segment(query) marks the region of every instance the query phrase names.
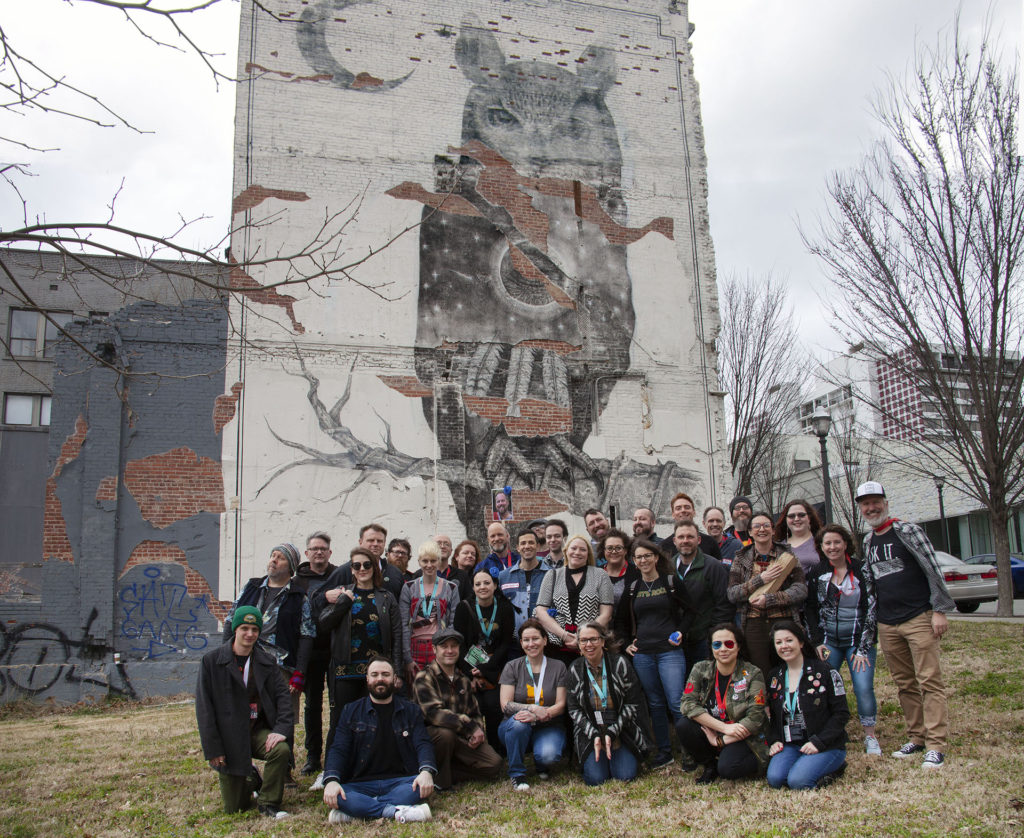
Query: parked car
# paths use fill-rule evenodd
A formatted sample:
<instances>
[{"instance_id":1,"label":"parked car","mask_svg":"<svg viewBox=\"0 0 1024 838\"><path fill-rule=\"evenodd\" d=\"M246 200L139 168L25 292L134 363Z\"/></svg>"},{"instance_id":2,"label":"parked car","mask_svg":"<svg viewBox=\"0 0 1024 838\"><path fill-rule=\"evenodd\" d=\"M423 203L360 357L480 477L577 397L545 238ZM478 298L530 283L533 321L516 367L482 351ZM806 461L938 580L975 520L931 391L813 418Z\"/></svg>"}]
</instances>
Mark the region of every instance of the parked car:
<instances>
[{"instance_id":1,"label":"parked car","mask_svg":"<svg viewBox=\"0 0 1024 838\"><path fill-rule=\"evenodd\" d=\"M1010 557L1012 578L1014 594L1014 599L1024 599L1024 555L1011 553ZM964 561L969 564L978 565L990 564L995 566L996 562L995 554L991 553L974 555Z\"/></svg>"},{"instance_id":2,"label":"parked car","mask_svg":"<svg viewBox=\"0 0 1024 838\"><path fill-rule=\"evenodd\" d=\"M997 576L995 566L987 564L969 564L948 553L936 550L936 557L940 570L943 574L947 588L958 610L963 613L971 613L977 610L981 603L998 600Z\"/></svg>"}]
</instances>

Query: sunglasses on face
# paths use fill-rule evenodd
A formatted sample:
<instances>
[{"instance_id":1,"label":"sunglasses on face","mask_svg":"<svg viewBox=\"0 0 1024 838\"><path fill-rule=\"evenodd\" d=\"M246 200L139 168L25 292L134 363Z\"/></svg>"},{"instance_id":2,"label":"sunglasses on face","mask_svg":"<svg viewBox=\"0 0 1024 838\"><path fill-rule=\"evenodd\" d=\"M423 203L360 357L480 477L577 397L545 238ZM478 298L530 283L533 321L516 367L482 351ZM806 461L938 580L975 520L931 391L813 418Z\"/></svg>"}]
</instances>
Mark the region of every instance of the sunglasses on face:
<instances>
[{"instance_id":1,"label":"sunglasses on face","mask_svg":"<svg viewBox=\"0 0 1024 838\"><path fill-rule=\"evenodd\" d=\"M353 570L365 570L372 569L372 564L368 562L353 562L352 565Z\"/></svg>"},{"instance_id":2,"label":"sunglasses on face","mask_svg":"<svg viewBox=\"0 0 1024 838\"><path fill-rule=\"evenodd\" d=\"M807 512L799 512L797 513L791 513L787 514L787 519L800 519L808 517Z\"/></svg>"},{"instance_id":3,"label":"sunglasses on face","mask_svg":"<svg viewBox=\"0 0 1024 838\"><path fill-rule=\"evenodd\" d=\"M733 640L715 640L717 641L712 641L711 645L713 650L720 650L723 646L727 649L732 649L736 646L736 642Z\"/></svg>"}]
</instances>

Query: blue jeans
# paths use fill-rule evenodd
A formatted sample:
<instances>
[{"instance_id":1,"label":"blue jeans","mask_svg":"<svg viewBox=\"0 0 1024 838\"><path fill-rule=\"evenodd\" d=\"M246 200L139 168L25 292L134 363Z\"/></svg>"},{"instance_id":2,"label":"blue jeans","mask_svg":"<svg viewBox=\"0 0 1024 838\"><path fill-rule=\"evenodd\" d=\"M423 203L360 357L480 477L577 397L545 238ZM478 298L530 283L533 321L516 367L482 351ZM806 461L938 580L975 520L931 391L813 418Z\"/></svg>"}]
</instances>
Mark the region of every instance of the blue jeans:
<instances>
[{"instance_id":1,"label":"blue jeans","mask_svg":"<svg viewBox=\"0 0 1024 838\"><path fill-rule=\"evenodd\" d=\"M393 818L397 806L418 804L422 802L419 791L412 786L415 776L409 776L382 780L360 781L341 784L347 799L338 798L338 808L344 813L354 818L368 819Z\"/></svg>"},{"instance_id":2,"label":"blue jeans","mask_svg":"<svg viewBox=\"0 0 1024 838\"><path fill-rule=\"evenodd\" d=\"M635 756L624 746L613 748L611 761L602 750L600 760L595 761L592 750L583 760L582 771L585 784L591 786L601 785L611 779L627 781L633 780L637 776L639 765Z\"/></svg>"},{"instance_id":3,"label":"blue jeans","mask_svg":"<svg viewBox=\"0 0 1024 838\"><path fill-rule=\"evenodd\" d=\"M646 696L658 758L671 756L670 729L666 710L670 711L674 722L681 718L680 703L685 681L686 661L683 649L674 649L666 652L656 653L637 653L633 660L634 668L640 680Z\"/></svg>"},{"instance_id":4,"label":"blue jeans","mask_svg":"<svg viewBox=\"0 0 1024 838\"><path fill-rule=\"evenodd\" d=\"M558 718L549 723L533 725L518 721L513 717L507 717L498 726L498 736L506 747L510 778L526 777L524 758L532 743L535 764L538 770L545 770L562 758L566 742L566 727L562 718Z\"/></svg>"},{"instance_id":5,"label":"blue jeans","mask_svg":"<svg viewBox=\"0 0 1024 838\"><path fill-rule=\"evenodd\" d=\"M853 657L856 651L855 647L840 648L829 644L825 644L830 652L829 661L837 670L841 668L842 660L846 661L850 674L855 695L860 723L865 727L872 727L876 724L877 706L873 685L877 650L876 646L871 647L868 656L869 666L859 672L855 672L853 668Z\"/></svg>"},{"instance_id":6,"label":"blue jeans","mask_svg":"<svg viewBox=\"0 0 1024 838\"><path fill-rule=\"evenodd\" d=\"M810 755L801 753L800 746L793 744L786 744L780 752L771 757L767 770L767 782L773 788L781 788L787 786L792 789L812 789L822 777L836 770L845 763L846 757L845 749L833 749Z\"/></svg>"}]
</instances>

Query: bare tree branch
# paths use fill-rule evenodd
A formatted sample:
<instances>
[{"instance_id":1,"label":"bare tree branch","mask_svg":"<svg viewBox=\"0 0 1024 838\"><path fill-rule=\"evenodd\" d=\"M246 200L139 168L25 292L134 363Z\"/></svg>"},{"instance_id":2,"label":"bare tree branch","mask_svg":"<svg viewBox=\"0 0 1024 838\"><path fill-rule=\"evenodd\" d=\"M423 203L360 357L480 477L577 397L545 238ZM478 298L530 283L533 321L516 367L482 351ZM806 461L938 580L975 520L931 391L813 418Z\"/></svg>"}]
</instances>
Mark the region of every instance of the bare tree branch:
<instances>
[{"instance_id":1,"label":"bare tree branch","mask_svg":"<svg viewBox=\"0 0 1024 838\"><path fill-rule=\"evenodd\" d=\"M1012 63L1002 64L986 37L974 51L954 32L949 42L921 51L908 79L893 79L874 109L884 137L858 169L832 175L828 183L831 205L814 234L803 233L806 245L827 265L840 301L836 308L837 330L852 342L863 342L883 375L904 382L921 396L921 408L908 414L881 400L878 405L888 435L907 440L919 450L925 468L937 472L988 510L993 530L1000 584L999 615L1011 614L1012 602L1007 524L1012 510L1024 497L1024 363L1024 179L1017 144L1018 80Z\"/></svg>"}]
</instances>

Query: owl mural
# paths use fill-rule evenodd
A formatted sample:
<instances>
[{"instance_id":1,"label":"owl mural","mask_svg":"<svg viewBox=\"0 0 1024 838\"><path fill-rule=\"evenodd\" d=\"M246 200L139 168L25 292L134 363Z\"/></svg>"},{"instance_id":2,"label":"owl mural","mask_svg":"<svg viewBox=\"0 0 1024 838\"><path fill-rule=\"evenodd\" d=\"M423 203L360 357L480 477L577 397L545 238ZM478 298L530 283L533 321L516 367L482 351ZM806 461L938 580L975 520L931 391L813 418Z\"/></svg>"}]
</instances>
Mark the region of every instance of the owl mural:
<instances>
[{"instance_id":1,"label":"owl mural","mask_svg":"<svg viewBox=\"0 0 1024 838\"><path fill-rule=\"evenodd\" d=\"M648 503L665 479L664 468L590 458L583 447L616 382L628 373L635 320L625 248L648 233L672 237L672 219L658 218L641 228L628 228L621 190L622 157L616 126L604 98L617 78L614 52L595 45L575 56L573 71L545 61L508 59L493 32L480 26L463 25L455 45L456 65L472 84L464 105L461 138L436 156L433 189L408 181L387 190L393 198L422 202L417 330L413 355L424 416L438 439L442 466L437 472L449 485L459 516L469 531L479 531L490 512L492 487L509 485L526 492L543 508L568 508L578 513L591 505Z\"/></svg>"}]
</instances>

